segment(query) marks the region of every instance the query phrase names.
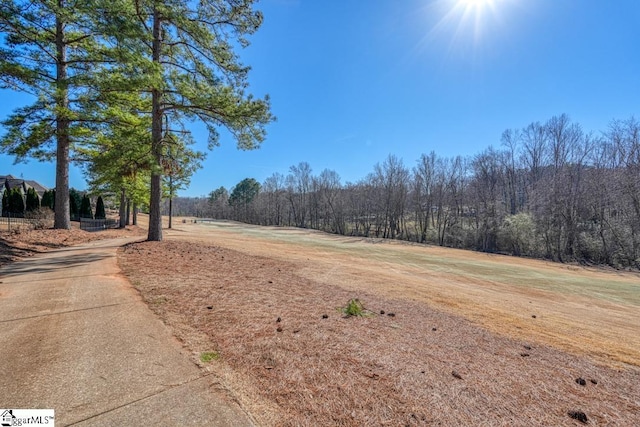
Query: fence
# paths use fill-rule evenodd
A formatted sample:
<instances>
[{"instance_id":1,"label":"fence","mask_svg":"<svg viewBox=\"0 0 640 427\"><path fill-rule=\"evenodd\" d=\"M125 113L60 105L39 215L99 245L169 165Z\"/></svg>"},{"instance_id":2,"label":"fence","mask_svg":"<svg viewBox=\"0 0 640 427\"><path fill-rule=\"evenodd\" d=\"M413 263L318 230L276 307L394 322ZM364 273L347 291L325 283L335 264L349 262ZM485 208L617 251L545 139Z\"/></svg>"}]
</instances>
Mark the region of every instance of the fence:
<instances>
[{"instance_id":1,"label":"fence","mask_svg":"<svg viewBox=\"0 0 640 427\"><path fill-rule=\"evenodd\" d=\"M80 228L81 230L93 232L94 231L99 231L107 229L118 228L119 226L119 220L115 219L96 219L80 218Z\"/></svg>"},{"instance_id":2,"label":"fence","mask_svg":"<svg viewBox=\"0 0 640 427\"><path fill-rule=\"evenodd\" d=\"M10 217L6 217L2 216L0 219L0 229L5 230L11 231L12 229L25 228L31 229L40 228L48 228L53 226L53 220L39 219L20 218Z\"/></svg>"}]
</instances>

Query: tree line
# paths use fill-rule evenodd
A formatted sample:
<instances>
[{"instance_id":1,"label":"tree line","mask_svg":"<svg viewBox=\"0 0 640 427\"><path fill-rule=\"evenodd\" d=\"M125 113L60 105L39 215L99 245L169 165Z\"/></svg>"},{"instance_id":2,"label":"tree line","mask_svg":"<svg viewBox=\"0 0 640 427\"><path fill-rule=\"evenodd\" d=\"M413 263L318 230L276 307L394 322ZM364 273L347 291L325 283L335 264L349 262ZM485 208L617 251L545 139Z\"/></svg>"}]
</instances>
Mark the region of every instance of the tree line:
<instances>
[{"instance_id":1,"label":"tree line","mask_svg":"<svg viewBox=\"0 0 640 427\"><path fill-rule=\"evenodd\" d=\"M555 260L640 268L640 123L634 118L613 121L605 132L597 134L586 132L566 115L558 115L543 123L534 122L521 129L510 129L503 132L500 148L490 147L473 156L443 157L434 152L424 154L410 167L393 154L374 166L372 172L357 182L343 184L335 171L325 170L315 175L306 161L291 167L288 174L274 173L260 185L252 179L244 180L229 192L223 187L211 192L208 198L182 200L175 205L181 213L242 221L255 224L311 228L344 235L398 239L458 248Z\"/></svg>"},{"instance_id":2,"label":"tree line","mask_svg":"<svg viewBox=\"0 0 640 427\"><path fill-rule=\"evenodd\" d=\"M5 188L2 197L2 216L6 217L9 216L20 217L24 216L25 212L32 212L40 208L40 199L36 192L33 188L29 188L25 194L18 188L9 189Z\"/></svg>"},{"instance_id":3,"label":"tree line","mask_svg":"<svg viewBox=\"0 0 640 427\"><path fill-rule=\"evenodd\" d=\"M84 167L92 192L120 194L120 206L143 204L149 209L149 240L162 240L160 208L162 197L170 197L187 182L204 154L191 148L192 139L186 125L195 121L202 122L208 131L210 149L218 144L218 127L227 128L241 149L257 149L266 136L264 126L272 120L268 97L259 100L248 93L248 67L242 64L235 50L249 45L247 37L260 27L263 15L253 7L253 0L203 0L196 2L168 0L3 0L0 5L0 87L30 94L31 104L17 108L0 123L4 129L0 137L0 151L15 156L17 161L33 158L56 162L54 228L69 229L72 209L69 186L69 163L76 162Z\"/></svg>"},{"instance_id":4,"label":"tree line","mask_svg":"<svg viewBox=\"0 0 640 427\"><path fill-rule=\"evenodd\" d=\"M39 217L44 216L55 211L55 190L48 190L44 191L41 199L34 188L28 188L26 194L19 188L14 188L10 190L5 188L2 198L2 217ZM95 207L95 214L88 194L84 194L72 188L69 191L70 220L79 220L80 218L97 219L106 219L106 212L104 202L102 196L97 196Z\"/></svg>"}]
</instances>

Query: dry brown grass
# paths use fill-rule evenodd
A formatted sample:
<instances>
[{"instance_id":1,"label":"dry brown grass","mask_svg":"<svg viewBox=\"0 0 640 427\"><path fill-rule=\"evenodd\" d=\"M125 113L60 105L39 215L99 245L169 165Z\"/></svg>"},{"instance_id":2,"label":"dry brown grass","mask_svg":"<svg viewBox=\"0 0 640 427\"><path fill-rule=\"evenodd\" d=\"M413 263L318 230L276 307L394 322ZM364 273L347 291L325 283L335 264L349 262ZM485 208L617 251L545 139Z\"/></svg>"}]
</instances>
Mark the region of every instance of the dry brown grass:
<instances>
[{"instance_id":1,"label":"dry brown grass","mask_svg":"<svg viewBox=\"0 0 640 427\"><path fill-rule=\"evenodd\" d=\"M174 330L176 335L192 353L197 364L202 351L217 351L222 359L201 365L216 374L261 425L437 425L448 426L473 425L580 425L568 416L568 411L585 411L591 425L636 426L640 409L640 370L632 366L617 369L599 364L589 357L570 354L540 343L511 338L458 316L435 308L419 298L403 297L403 292L383 292L376 285L368 289L327 279L341 275L321 275L309 265L327 266L313 254L289 254L290 261L277 259L283 255L272 251L271 256L256 256L250 239L238 239L246 250L234 250L201 242L185 241L144 242L128 245L120 252L120 264L154 311ZM344 318L338 309L358 297L376 316ZM520 323L520 329L536 323L527 311ZM587 380L584 387L575 382L579 376ZM194 239L196 232L184 238Z\"/></svg>"},{"instance_id":2,"label":"dry brown grass","mask_svg":"<svg viewBox=\"0 0 640 427\"><path fill-rule=\"evenodd\" d=\"M460 315L497 333L521 340L543 343L580 355L586 355L612 366L640 365L640 273L620 272L533 260L378 239L363 239L337 236L309 230L251 226L228 222L217 222L210 225L181 224L179 230L167 233L171 238L212 243L250 255L256 255L294 263L300 276L328 285L337 285L354 293L369 292L389 298L417 301L450 313ZM537 319L535 323L531 321L533 314Z\"/></svg>"}]
</instances>

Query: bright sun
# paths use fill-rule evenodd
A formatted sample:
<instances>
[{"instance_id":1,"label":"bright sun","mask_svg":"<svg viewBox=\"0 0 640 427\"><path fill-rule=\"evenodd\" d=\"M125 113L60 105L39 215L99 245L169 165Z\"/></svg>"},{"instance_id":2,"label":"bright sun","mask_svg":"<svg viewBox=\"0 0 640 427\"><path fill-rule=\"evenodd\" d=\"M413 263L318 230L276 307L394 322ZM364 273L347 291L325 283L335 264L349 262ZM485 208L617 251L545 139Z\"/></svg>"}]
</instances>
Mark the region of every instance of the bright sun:
<instances>
[{"instance_id":1,"label":"bright sun","mask_svg":"<svg viewBox=\"0 0 640 427\"><path fill-rule=\"evenodd\" d=\"M495 0L457 0L457 7L463 9L466 13L475 12L477 13L482 12L483 9L494 9L495 5Z\"/></svg>"},{"instance_id":2,"label":"bright sun","mask_svg":"<svg viewBox=\"0 0 640 427\"><path fill-rule=\"evenodd\" d=\"M434 16L440 17L431 26L420 42L420 46L429 44L437 39L439 41L435 45L439 44L443 39L449 41L449 52L463 52L465 56L469 54L469 47L474 51L482 45L486 46L490 45L491 41L500 38L496 35L505 30L508 22L504 17L518 0L430 0L429 6L425 8L425 15L430 18Z\"/></svg>"},{"instance_id":3,"label":"bright sun","mask_svg":"<svg viewBox=\"0 0 640 427\"><path fill-rule=\"evenodd\" d=\"M454 0L454 6L451 12L458 14L459 18L458 30L460 30L464 27L472 26L476 41L480 38L480 34L482 31L482 27L489 25L489 21L494 21L498 14L497 3L501 0Z\"/></svg>"},{"instance_id":4,"label":"bright sun","mask_svg":"<svg viewBox=\"0 0 640 427\"><path fill-rule=\"evenodd\" d=\"M480 8L486 6L493 6L493 0L458 0L458 3L466 8Z\"/></svg>"}]
</instances>

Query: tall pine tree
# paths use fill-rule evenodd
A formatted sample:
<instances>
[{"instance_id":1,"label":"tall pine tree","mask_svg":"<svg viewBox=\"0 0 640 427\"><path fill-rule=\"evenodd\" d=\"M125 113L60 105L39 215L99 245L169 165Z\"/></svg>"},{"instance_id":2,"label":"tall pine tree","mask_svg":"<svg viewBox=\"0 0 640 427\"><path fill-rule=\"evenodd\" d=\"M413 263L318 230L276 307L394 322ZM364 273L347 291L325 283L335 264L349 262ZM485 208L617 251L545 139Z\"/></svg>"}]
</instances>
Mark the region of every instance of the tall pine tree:
<instances>
[{"instance_id":1,"label":"tall pine tree","mask_svg":"<svg viewBox=\"0 0 640 427\"><path fill-rule=\"evenodd\" d=\"M0 5L0 34L4 36L4 43L0 45L0 87L25 92L34 96L35 101L30 105L16 109L3 123L8 132L0 139L0 150L15 156L17 160L33 157L43 160L56 160L55 229L70 229L69 182L70 153L83 139L92 135L84 129L86 118L83 109L86 102L85 89L91 85L90 75L96 64L102 59L91 28L87 26L89 14L95 9L94 1L44 0L1 0Z\"/></svg>"},{"instance_id":2,"label":"tall pine tree","mask_svg":"<svg viewBox=\"0 0 640 427\"><path fill-rule=\"evenodd\" d=\"M120 195L120 217L121 227L125 227L126 217L126 205L128 199L136 203L149 200L148 185L152 160L150 153L150 118L143 116L141 112L150 108L149 102L140 96L122 95L111 93L108 97L103 100L102 105L108 110L107 114L110 118L111 126L102 128L95 142L83 152L88 161L87 178L93 192L112 192Z\"/></svg>"},{"instance_id":3,"label":"tall pine tree","mask_svg":"<svg viewBox=\"0 0 640 427\"><path fill-rule=\"evenodd\" d=\"M177 195L178 191L185 188L189 185L192 174L200 167L200 161L204 159L204 154L190 149L184 140L180 140L175 134L170 134L165 136L166 145L163 157L164 191L163 195L169 199L169 224L168 228L172 229L173 204L173 200Z\"/></svg>"},{"instance_id":4,"label":"tall pine tree","mask_svg":"<svg viewBox=\"0 0 640 427\"><path fill-rule=\"evenodd\" d=\"M265 127L273 118L270 112L268 98L258 99L246 93L249 68L242 65L234 51L234 45L248 46L247 36L256 31L262 22L262 15L253 9L253 0L204 0L197 2L186 2L174 0L141 0L134 3L124 0L115 0L104 4L105 28L112 31L110 39L111 45L121 47L119 57L126 60L119 71L131 90L131 82L135 82L140 93L151 94L151 129L150 154L152 158L150 192L149 240L162 240L160 207L167 140L164 136L172 131L167 124L183 131L183 121L202 121L209 132L209 145L211 149L218 144L218 126L224 126L235 138L240 149L256 149L265 138ZM121 21L115 26L114 17Z\"/></svg>"}]
</instances>

